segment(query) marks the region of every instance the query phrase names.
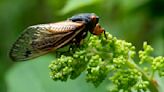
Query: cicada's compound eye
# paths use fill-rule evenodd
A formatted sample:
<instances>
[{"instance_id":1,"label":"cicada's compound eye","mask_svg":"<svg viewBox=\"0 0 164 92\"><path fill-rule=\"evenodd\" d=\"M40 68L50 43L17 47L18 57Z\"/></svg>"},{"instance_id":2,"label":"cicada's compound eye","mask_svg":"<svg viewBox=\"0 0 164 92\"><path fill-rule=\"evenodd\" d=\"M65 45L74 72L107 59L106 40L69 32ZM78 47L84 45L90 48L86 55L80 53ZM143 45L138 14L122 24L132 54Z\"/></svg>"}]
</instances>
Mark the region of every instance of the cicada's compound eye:
<instances>
[{"instance_id":1,"label":"cicada's compound eye","mask_svg":"<svg viewBox=\"0 0 164 92\"><path fill-rule=\"evenodd\" d=\"M90 17L91 21L91 24L95 26L96 26L96 25L99 21L99 17L95 15L91 15Z\"/></svg>"}]
</instances>

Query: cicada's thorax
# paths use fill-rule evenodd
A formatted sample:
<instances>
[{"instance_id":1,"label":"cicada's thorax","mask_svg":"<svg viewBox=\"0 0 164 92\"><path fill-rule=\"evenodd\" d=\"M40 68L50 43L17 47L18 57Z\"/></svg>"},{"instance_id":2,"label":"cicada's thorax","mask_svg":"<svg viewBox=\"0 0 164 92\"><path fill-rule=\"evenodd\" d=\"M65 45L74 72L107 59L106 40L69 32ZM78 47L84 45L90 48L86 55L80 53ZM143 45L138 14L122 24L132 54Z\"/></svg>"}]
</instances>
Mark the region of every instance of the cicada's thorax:
<instances>
[{"instance_id":1,"label":"cicada's thorax","mask_svg":"<svg viewBox=\"0 0 164 92\"><path fill-rule=\"evenodd\" d=\"M80 43L80 41L86 37L89 30L93 35L93 31L96 26L97 22L98 24L99 18L99 17L94 14L90 13L85 13L87 14L80 14L73 16L67 20L80 23L84 23L85 27L73 40L74 42L79 43Z\"/></svg>"},{"instance_id":2,"label":"cicada's thorax","mask_svg":"<svg viewBox=\"0 0 164 92\"><path fill-rule=\"evenodd\" d=\"M95 28L96 25L99 21L99 17L92 13L87 13L85 14L80 14L73 16L67 20L70 20L74 22L84 22L86 26L86 29L88 29L87 32L89 30L92 34L91 30Z\"/></svg>"}]
</instances>

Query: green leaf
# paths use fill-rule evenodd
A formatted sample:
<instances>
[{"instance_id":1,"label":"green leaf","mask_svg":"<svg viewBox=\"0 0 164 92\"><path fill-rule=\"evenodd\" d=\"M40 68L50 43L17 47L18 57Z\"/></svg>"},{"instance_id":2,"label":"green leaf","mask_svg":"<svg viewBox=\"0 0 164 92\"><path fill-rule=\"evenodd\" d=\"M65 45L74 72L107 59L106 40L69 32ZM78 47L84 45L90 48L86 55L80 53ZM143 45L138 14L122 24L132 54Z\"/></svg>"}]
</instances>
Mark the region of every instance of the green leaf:
<instances>
[{"instance_id":1,"label":"green leaf","mask_svg":"<svg viewBox=\"0 0 164 92\"><path fill-rule=\"evenodd\" d=\"M7 85L7 92L97 92L95 91L102 92L100 91L105 92L105 86L106 84L101 85L99 88L96 88L90 85L83 80L85 80L84 76L82 76L75 80L68 80L67 82L53 81L49 76L49 71L48 67L47 67L51 61L51 60L53 60L55 56L54 55L52 56L46 55L35 59L24 62L19 62L14 65L6 74L5 78ZM49 61L50 61L50 62L46 62Z\"/></svg>"},{"instance_id":2,"label":"green leaf","mask_svg":"<svg viewBox=\"0 0 164 92\"><path fill-rule=\"evenodd\" d=\"M68 13L79 8L84 7L88 5L94 4L99 2L103 0L69 0L65 6L59 13L60 14L62 14L63 15Z\"/></svg>"}]
</instances>

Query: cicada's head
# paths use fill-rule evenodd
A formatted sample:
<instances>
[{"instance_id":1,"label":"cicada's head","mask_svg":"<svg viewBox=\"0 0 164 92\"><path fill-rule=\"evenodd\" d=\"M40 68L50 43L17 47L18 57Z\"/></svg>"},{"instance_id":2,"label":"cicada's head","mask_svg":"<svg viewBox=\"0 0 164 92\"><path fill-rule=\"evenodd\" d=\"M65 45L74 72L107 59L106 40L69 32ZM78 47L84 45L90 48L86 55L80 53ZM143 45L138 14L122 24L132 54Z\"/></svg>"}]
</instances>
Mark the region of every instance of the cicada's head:
<instances>
[{"instance_id":1,"label":"cicada's head","mask_svg":"<svg viewBox=\"0 0 164 92\"><path fill-rule=\"evenodd\" d=\"M90 30L94 29L96 25L99 21L99 18L96 14L92 13L84 13L80 14L73 16L70 18L68 19L74 22L84 22L86 26L87 29Z\"/></svg>"}]
</instances>

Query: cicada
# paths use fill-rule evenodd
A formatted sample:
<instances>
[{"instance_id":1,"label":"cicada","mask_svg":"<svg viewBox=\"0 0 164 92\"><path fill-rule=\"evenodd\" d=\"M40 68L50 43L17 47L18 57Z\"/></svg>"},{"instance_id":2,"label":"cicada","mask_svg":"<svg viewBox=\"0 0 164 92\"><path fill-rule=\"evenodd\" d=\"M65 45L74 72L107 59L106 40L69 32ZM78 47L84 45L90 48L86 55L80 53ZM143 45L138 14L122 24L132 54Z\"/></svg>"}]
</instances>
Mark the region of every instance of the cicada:
<instances>
[{"instance_id":1,"label":"cicada","mask_svg":"<svg viewBox=\"0 0 164 92\"><path fill-rule=\"evenodd\" d=\"M88 32L95 35L99 35L104 32L105 32L103 28L99 25L99 17L93 13L81 13L83 14L78 14L67 19L67 20L59 22L46 24L42 24L31 26L25 29L22 34L21 34L13 45L11 49L9 54L10 58L14 61L22 61L31 59L45 54L49 52L54 51L67 45L70 44L74 43L78 44L82 41L81 40L85 38Z\"/></svg>"}]
</instances>

